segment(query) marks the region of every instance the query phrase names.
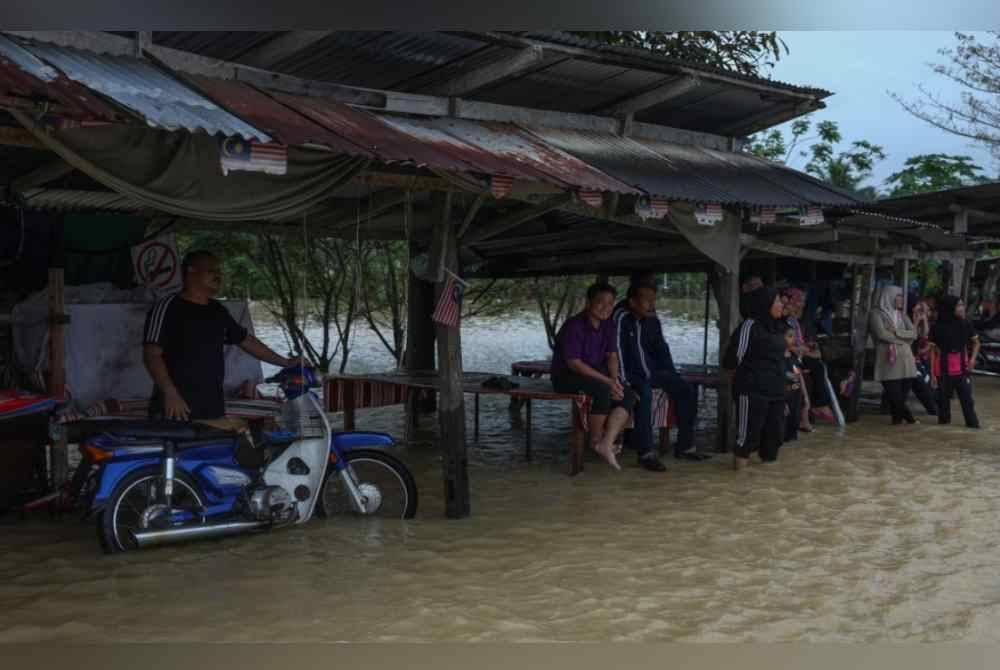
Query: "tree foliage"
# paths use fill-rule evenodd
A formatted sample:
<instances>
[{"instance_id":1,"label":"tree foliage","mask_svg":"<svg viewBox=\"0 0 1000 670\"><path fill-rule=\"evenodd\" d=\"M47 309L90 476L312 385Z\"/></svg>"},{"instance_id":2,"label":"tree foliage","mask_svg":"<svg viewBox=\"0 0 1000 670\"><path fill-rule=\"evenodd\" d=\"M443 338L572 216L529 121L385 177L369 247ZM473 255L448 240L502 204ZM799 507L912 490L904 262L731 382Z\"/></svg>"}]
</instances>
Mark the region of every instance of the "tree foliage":
<instances>
[{"instance_id":1,"label":"tree foliage","mask_svg":"<svg viewBox=\"0 0 1000 670\"><path fill-rule=\"evenodd\" d=\"M921 154L910 158L905 161L903 169L889 176L885 183L889 189L887 195L892 197L957 188L987 181L982 168L974 163L972 157L961 155L933 154Z\"/></svg>"},{"instance_id":2,"label":"tree foliage","mask_svg":"<svg viewBox=\"0 0 1000 670\"><path fill-rule=\"evenodd\" d=\"M961 86L962 90L957 100L945 97L918 84L919 98L908 100L897 94L892 95L905 109L918 118L946 132L975 141L989 148L995 157L1000 159L1000 32L991 32L982 41L973 34L955 33L957 44L954 48L939 50L946 62L930 66L935 73Z\"/></svg>"},{"instance_id":3,"label":"tree foliage","mask_svg":"<svg viewBox=\"0 0 1000 670\"><path fill-rule=\"evenodd\" d=\"M614 45L638 48L662 54L672 58L705 64L747 75L760 75L763 69L773 67L788 50L787 45L778 36L776 32L752 31L584 31L573 33L582 37Z\"/></svg>"}]
</instances>

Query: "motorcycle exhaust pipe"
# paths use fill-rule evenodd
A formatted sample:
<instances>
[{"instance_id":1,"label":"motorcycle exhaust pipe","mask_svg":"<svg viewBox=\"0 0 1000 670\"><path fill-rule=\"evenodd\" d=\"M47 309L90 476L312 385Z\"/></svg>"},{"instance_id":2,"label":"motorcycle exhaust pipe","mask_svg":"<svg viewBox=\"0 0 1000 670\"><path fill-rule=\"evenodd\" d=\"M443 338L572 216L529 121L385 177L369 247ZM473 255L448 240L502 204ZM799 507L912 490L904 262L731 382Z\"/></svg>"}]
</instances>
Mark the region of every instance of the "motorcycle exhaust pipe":
<instances>
[{"instance_id":1,"label":"motorcycle exhaust pipe","mask_svg":"<svg viewBox=\"0 0 1000 670\"><path fill-rule=\"evenodd\" d=\"M245 521L214 524L197 525L161 530L141 531L133 532L132 534L139 548L143 548L182 541L219 537L238 534L263 527L269 525L268 522L256 521Z\"/></svg>"}]
</instances>

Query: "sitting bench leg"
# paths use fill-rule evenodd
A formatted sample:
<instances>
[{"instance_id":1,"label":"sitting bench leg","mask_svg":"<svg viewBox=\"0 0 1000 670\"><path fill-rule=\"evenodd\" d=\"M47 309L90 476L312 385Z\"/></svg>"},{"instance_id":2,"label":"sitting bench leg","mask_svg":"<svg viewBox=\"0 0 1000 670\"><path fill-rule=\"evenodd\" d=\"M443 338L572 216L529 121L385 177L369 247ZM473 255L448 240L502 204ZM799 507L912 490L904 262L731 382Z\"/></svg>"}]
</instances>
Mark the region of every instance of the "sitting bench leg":
<instances>
[{"instance_id":1,"label":"sitting bench leg","mask_svg":"<svg viewBox=\"0 0 1000 670\"><path fill-rule=\"evenodd\" d=\"M480 416L480 396L477 392L474 396L475 411L474 422L474 441L477 442L479 441Z\"/></svg>"},{"instance_id":2,"label":"sitting bench leg","mask_svg":"<svg viewBox=\"0 0 1000 670\"><path fill-rule=\"evenodd\" d=\"M583 471L583 461L585 434L581 426L579 411L575 403L573 403L570 445L570 476L574 476Z\"/></svg>"},{"instance_id":3,"label":"sitting bench leg","mask_svg":"<svg viewBox=\"0 0 1000 670\"><path fill-rule=\"evenodd\" d=\"M532 459L532 403L530 398L524 401L526 412L526 460L530 462Z\"/></svg>"}]
</instances>

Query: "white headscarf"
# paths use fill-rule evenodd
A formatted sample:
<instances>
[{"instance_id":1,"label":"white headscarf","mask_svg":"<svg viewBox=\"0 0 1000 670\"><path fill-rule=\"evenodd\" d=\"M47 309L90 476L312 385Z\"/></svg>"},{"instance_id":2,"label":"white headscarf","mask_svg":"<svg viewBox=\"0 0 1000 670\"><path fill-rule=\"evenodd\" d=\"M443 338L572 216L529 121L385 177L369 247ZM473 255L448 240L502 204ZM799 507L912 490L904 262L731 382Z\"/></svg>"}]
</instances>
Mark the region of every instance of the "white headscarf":
<instances>
[{"instance_id":1,"label":"white headscarf","mask_svg":"<svg viewBox=\"0 0 1000 670\"><path fill-rule=\"evenodd\" d=\"M902 314L901 310L896 308L895 301L896 297L902 294L902 290L899 286L891 285L887 285L882 288L879 299L879 310L883 312L890 320L895 327L899 327L902 321Z\"/></svg>"}]
</instances>

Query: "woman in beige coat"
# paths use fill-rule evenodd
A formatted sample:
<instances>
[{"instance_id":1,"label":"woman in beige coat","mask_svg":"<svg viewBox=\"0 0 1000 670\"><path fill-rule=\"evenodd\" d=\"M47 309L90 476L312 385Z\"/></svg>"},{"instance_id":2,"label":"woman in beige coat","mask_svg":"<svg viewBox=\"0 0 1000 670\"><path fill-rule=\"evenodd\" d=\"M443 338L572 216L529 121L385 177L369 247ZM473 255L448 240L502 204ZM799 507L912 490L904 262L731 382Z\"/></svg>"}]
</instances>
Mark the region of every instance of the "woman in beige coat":
<instances>
[{"instance_id":1,"label":"woman in beige coat","mask_svg":"<svg viewBox=\"0 0 1000 670\"><path fill-rule=\"evenodd\" d=\"M892 285L882 287L877 307L872 312L870 318L870 331L875 344L875 380L882 382L888 396L892 414L892 424L897 425L905 421L910 424L917 423L906 403L912 381L917 372L911 346L917 335L914 325L903 310L903 295L900 287Z\"/></svg>"}]
</instances>

